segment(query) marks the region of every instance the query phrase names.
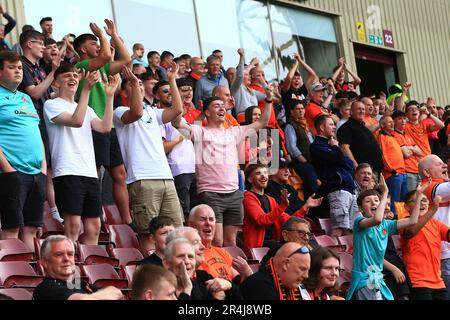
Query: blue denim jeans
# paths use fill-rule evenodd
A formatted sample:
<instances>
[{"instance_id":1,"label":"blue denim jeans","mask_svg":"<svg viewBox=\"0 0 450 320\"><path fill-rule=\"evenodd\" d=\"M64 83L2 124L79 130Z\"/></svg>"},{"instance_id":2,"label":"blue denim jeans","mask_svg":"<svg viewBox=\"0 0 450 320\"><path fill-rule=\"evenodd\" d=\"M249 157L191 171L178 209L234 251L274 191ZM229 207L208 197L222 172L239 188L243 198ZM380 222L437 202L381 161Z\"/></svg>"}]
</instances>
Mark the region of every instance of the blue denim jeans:
<instances>
[{"instance_id":1,"label":"blue denim jeans","mask_svg":"<svg viewBox=\"0 0 450 320\"><path fill-rule=\"evenodd\" d=\"M395 202L403 202L404 198L404 197L408 191L408 182L407 175L405 174L397 174L394 176L392 176L386 180L386 184L389 190L389 192L391 196L391 211L395 213Z\"/></svg>"}]
</instances>

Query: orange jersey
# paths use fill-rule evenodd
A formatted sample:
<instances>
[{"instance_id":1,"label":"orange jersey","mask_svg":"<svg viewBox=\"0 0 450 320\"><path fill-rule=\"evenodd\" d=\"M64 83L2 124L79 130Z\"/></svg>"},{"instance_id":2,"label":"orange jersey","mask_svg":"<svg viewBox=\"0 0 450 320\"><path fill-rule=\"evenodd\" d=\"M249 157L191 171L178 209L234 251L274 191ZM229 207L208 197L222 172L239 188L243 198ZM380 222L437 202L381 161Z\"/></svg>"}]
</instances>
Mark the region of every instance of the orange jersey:
<instances>
[{"instance_id":1,"label":"orange jersey","mask_svg":"<svg viewBox=\"0 0 450 320\"><path fill-rule=\"evenodd\" d=\"M421 149L422 153L422 157L424 157L431 154L431 150L428 138L428 131L427 126L423 123L419 122L418 124L412 124L408 122L405 127L405 131L407 135L408 135L416 142L417 146Z\"/></svg>"},{"instance_id":2,"label":"orange jersey","mask_svg":"<svg viewBox=\"0 0 450 320\"><path fill-rule=\"evenodd\" d=\"M402 234L401 242L402 240L403 259L409 275L413 287L422 287L436 289L446 288L441 275L441 241L447 241L447 235L450 230L450 228L441 222L435 219L430 219L420 231L410 239L405 239Z\"/></svg>"},{"instance_id":3,"label":"orange jersey","mask_svg":"<svg viewBox=\"0 0 450 320\"><path fill-rule=\"evenodd\" d=\"M418 172L418 163L420 159L418 156L414 155L413 155L405 159L404 160L405 164L405 168L407 173L412 173L417 174ZM403 134L399 132L395 131L392 134L395 138L401 147L406 146L415 146L416 144L410 136L405 133Z\"/></svg>"},{"instance_id":4,"label":"orange jersey","mask_svg":"<svg viewBox=\"0 0 450 320\"><path fill-rule=\"evenodd\" d=\"M395 171L400 174L405 174L405 164L402 151L398 142L392 135L382 131L377 134L376 138L381 148L384 168L382 173L386 180L387 179L392 176L392 172Z\"/></svg>"},{"instance_id":5,"label":"orange jersey","mask_svg":"<svg viewBox=\"0 0 450 320\"><path fill-rule=\"evenodd\" d=\"M221 248L213 246L209 248L205 248L204 252L205 262L199 266L198 270L203 270L207 272L216 278L220 278L225 279L231 281L233 280L232 263L233 258L227 251Z\"/></svg>"},{"instance_id":6,"label":"orange jersey","mask_svg":"<svg viewBox=\"0 0 450 320\"><path fill-rule=\"evenodd\" d=\"M312 101L305 106L305 117L310 128L312 128L313 133L316 134L314 123L315 118L320 115L323 114L322 107L313 101Z\"/></svg>"}]
</instances>

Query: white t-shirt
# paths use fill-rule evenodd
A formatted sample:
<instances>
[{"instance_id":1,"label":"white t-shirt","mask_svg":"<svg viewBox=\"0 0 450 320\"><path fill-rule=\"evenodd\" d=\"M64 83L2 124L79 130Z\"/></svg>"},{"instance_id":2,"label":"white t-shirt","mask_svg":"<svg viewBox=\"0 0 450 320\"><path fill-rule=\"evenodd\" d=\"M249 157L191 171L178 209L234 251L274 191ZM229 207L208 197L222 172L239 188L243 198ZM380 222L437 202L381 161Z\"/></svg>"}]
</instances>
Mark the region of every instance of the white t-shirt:
<instances>
[{"instance_id":1,"label":"white t-shirt","mask_svg":"<svg viewBox=\"0 0 450 320\"><path fill-rule=\"evenodd\" d=\"M53 177L70 175L97 178L97 173L92 135L91 120L98 118L94 111L88 106L83 124L81 128L76 128L55 124L52 120L63 112L74 113L78 104L69 102L61 98L57 98L53 100L47 100L44 105L44 116L48 133L53 173Z\"/></svg>"},{"instance_id":2,"label":"white t-shirt","mask_svg":"<svg viewBox=\"0 0 450 320\"><path fill-rule=\"evenodd\" d=\"M167 155L167 159L173 175L173 177L183 174L188 174L195 173L195 153L193 144L191 140L187 139L183 139L183 141L175 146L171 152ZM163 138L167 141L172 141L182 134L170 123L168 123L160 126L162 138ZM181 121L185 121L183 117Z\"/></svg>"},{"instance_id":3,"label":"white t-shirt","mask_svg":"<svg viewBox=\"0 0 450 320\"><path fill-rule=\"evenodd\" d=\"M126 126L121 119L124 113L130 109L127 107L120 107L115 110L113 120L116 130L123 158L127 171L127 184L133 183L139 180L154 180L173 179L164 150L160 128L160 125L163 124L162 119L163 110L158 109L145 105L143 116L138 120Z\"/></svg>"},{"instance_id":4,"label":"white t-shirt","mask_svg":"<svg viewBox=\"0 0 450 320\"><path fill-rule=\"evenodd\" d=\"M442 203L449 202L450 200L450 182L446 182L438 185L435 190L433 197L440 196L442 199ZM450 227L450 206L443 206L439 207L433 218L441 222ZM450 259L450 242L442 241L441 244L441 259Z\"/></svg>"}]
</instances>

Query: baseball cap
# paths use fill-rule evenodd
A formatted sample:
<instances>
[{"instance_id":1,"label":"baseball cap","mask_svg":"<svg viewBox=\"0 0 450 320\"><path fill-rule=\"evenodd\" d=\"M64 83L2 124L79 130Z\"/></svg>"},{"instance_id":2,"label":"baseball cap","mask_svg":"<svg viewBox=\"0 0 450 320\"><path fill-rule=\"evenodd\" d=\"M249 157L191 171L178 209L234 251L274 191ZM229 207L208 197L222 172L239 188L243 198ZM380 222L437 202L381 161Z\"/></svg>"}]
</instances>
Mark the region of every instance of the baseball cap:
<instances>
[{"instance_id":1,"label":"baseball cap","mask_svg":"<svg viewBox=\"0 0 450 320\"><path fill-rule=\"evenodd\" d=\"M316 92L327 90L327 87L322 85L320 82L316 82L312 84L309 91Z\"/></svg>"}]
</instances>

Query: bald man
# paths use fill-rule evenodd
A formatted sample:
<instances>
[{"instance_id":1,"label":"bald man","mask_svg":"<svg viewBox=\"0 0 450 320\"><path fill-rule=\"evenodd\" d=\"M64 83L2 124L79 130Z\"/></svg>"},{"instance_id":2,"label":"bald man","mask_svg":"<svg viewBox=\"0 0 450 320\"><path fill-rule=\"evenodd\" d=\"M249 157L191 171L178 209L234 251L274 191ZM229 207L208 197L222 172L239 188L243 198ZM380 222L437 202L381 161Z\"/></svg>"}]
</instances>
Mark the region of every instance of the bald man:
<instances>
[{"instance_id":1,"label":"bald man","mask_svg":"<svg viewBox=\"0 0 450 320\"><path fill-rule=\"evenodd\" d=\"M429 155L419 161L419 173L422 179L423 183L425 183L431 179L431 185L426 189L425 194L430 202L431 203L436 196L440 196L442 199L439 208L433 218L450 227L450 184L448 174L448 167L437 155ZM448 293L449 298L450 296L450 242L441 242L441 267L442 277L444 280Z\"/></svg>"},{"instance_id":2,"label":"bald man","mask_svg":"<svg viewBox=\"0 0 450 320\"><path fill-rule=\"evenodd\" d=\"M302 283L308 276L308 272L310 268L310 256L308 247L292 242L288 242L281 247L273 258L270 258L264 266L257 272L248 278L241 286L241 291L245 300L310 300L308 295L303 292Z\"/></svg>"}]
</instances>

